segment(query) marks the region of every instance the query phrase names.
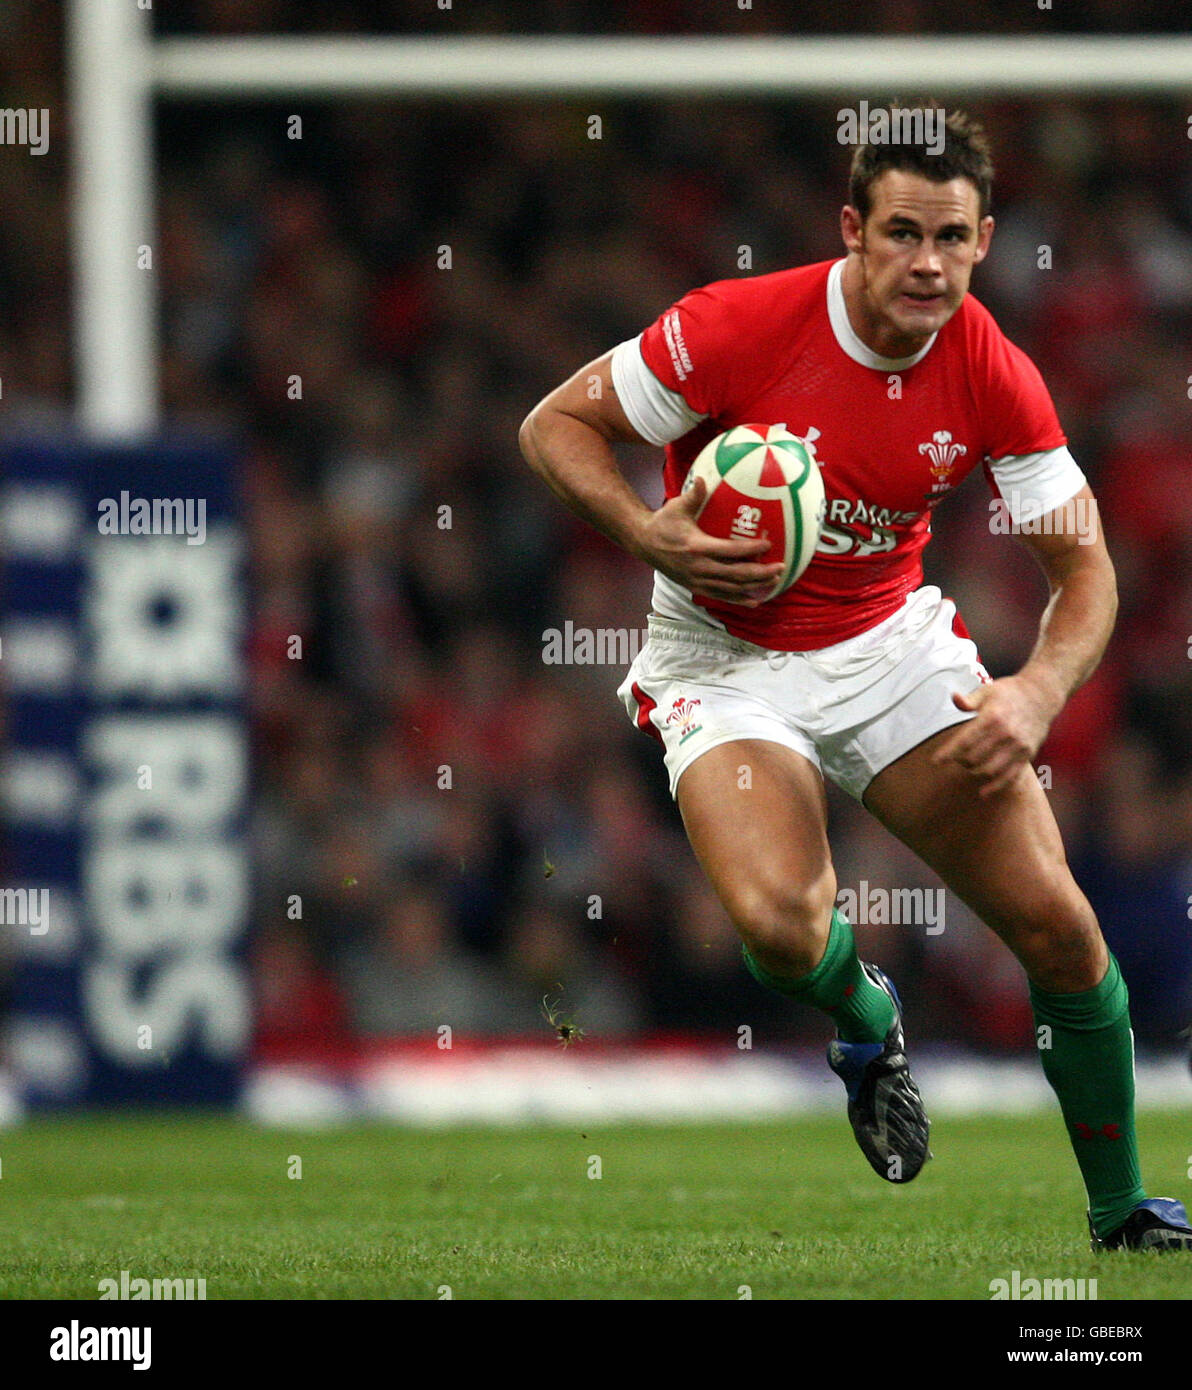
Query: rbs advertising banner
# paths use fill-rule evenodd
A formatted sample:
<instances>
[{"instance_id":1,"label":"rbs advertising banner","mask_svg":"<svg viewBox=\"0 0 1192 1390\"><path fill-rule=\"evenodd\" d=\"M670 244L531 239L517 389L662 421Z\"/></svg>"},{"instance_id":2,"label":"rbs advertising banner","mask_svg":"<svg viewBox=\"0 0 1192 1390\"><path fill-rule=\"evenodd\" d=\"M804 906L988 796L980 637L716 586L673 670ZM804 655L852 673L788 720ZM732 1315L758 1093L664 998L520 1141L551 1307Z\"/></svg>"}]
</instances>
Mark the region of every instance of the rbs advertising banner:
<instances>
[{"instance_id":1,"label":"rbs advertising banner","mask_svg":"<svg viewBox=\"0 0 1192 1390\"><path fill-rule=\"evenodd\" d=\"M250 860L245 838L248 786L243 646L245 606L242 541L235 514L232 455L210 442L174 442L138 448L93 448L65 443L8 445L0 449L0 543L4 557L0 668L7 722L2 765L3 879L0 885L0 963L13 977L0 1010L6 1056L27 1101L34 1105L232 1101L251 1025L244 953L250 898Z\"/></svg>"}]
</instances>

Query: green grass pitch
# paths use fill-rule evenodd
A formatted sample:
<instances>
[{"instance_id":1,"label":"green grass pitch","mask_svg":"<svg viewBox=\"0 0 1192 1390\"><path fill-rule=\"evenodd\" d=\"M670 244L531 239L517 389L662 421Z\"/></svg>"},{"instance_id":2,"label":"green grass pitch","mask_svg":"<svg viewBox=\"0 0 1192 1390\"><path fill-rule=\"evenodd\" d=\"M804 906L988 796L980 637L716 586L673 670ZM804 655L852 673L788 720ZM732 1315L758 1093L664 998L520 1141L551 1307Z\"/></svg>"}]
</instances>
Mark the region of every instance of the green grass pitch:
<instances>
[{"instance_id":1,"label":"green grass pitch","mask_svg":"<svg viewBox=\"0 0 1192 1390\"><path fill-rule=\"evenodd\" d=\"M934 1160L912 1184L893 1188L870 1173L842 1116L753 1124L467 1129L423 1133L374 1125L308 1132L261 1129L231 1118L94 1117L37 1120L0 1133L0 1298L95 1298L102 1278L205 1278L208 1299L437 1299L446 1285L455 1299L739 1299L746 1285L755 1299L918 1298L989 1299L990 1281L1018 1269L1023 1278L1097 1278L1100 1299L1187 1299L1192 1273L1183 1257L1091 1255L1084 1235L1084 1195L1057 1117L944 1119L933 1125ZM1150 1111L1140 1116L1144 1169L1151 1193L1189 1199L1192 1111Z\"/></svg>"}]
</instances>

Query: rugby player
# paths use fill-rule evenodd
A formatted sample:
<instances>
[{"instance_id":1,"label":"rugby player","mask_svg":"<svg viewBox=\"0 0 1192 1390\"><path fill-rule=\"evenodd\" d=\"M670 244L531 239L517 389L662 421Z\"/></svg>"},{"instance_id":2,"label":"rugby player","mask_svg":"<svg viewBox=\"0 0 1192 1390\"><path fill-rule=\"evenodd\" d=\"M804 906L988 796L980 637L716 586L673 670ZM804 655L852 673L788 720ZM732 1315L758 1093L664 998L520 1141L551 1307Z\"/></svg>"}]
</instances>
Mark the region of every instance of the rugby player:
<instances>
[{"instance_id":1,"label":"rugby player","mask_svg":"<svg viewBox=\"0 0 1192 1390\"><path fill-rule=\"evenodd\" d=\"M1135 1133L1133 1051L1126 985L1068 862L1032 760L1066 700L1093 672L1113 631L1116 583L1087 482L1071 454L1040 373L968 292L972 273L990 250L992 163L981 126L957 111L946 118L944 144L859 144L841 217L844 258L695 288L641 333L582 368L534 408L519 433L525 459L566 505L656 571L648 639L619 692L634 723L659 740L691 846L742 938L745 964L761 984L824 1010L836 1024L828 1063L843 1080L854 1134L871 1167L892 1183L913 1180L929 1156L929 1123L905 1055L901 1000L883 971L858 959L850 925L840 912L826 825L825 775L862 802L998 934L1026 969L1043 1070L1056 1094L1087 1191L1093 1249L1192 1250L1192 1230L1181 1202L1148 1196L1141 1182ZM1051 590L1031 656L1016 674L991 680L951 601L923 582L921 554L930 537L932 508L980 464L1006 509L1041 566ZM705 488L680 489L694 457L718 432L742 423L782 424L814 445L828 501L818 553L794 587L764 602L780 566L759 563L767 541L713 539L695 521ZM649 509L618 471L613 446L620 440L665 446L665 504Z\"/></svg>"}]
</instances>

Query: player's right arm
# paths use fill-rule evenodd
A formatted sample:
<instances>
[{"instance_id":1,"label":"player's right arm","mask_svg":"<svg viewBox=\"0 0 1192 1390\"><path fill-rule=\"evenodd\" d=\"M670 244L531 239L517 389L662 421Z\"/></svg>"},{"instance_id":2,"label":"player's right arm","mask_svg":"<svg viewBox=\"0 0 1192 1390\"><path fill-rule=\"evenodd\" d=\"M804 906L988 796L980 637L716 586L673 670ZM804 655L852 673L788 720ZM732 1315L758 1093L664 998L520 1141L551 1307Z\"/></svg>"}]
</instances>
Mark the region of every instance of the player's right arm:
<instances>
[{"instance_id":1,"label":"player's right arm","mask_svg":"<svg viewBox=\"0 0 1192 1390\"><path fill-rule=\"evenodd\" d=\"M701 480L689 490L652 511L629 485L617 466L613 446L617 442L648 443L629 421L613 384L610 352L583 367L541 401L524 420L518 436L524 458L567 507L625 549L695 594L754 607L770 590L783 565L755 563L769 545L765 539L732 541L708 536L695 521L705 496Z\"/></svg>"}]
</instances>

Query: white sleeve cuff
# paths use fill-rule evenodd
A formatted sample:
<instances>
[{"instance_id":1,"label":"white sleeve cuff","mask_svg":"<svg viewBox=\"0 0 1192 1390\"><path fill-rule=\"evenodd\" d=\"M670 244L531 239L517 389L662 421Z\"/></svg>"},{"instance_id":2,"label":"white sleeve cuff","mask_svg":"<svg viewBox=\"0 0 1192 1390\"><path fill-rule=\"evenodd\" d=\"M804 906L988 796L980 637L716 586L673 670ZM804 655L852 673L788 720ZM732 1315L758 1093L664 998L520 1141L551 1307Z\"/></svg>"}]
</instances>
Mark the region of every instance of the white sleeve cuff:
<instances>
[{"instance_id":1,"label":"white sleeve cuff","mask_svg":"<svg viewBox=\"0 0 1192 1390\"><path fill-rule=\"evenodd\" d=\"M1086 483L1085 476L1065 445L1052 450L991 460L989 466L998 490L1007 508L1012 524L1017 526L1037 519L1070 500Z\"/></svg>"},{"instance_id":2,"label":"white sleeve cuff","mask_svg":"<svg viewBox=\"0 0 1192 1390\"><path fill-rule=\"evenodd\" d=\"M626 416L638 434L654 445L662 446L684 435L706 417L692 410L680 394L665 387L645 364L640 348L641 334L618 345L613 351L611 366L614 387Z\"/></svg>"}]
</instances>

